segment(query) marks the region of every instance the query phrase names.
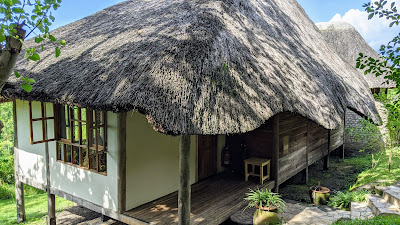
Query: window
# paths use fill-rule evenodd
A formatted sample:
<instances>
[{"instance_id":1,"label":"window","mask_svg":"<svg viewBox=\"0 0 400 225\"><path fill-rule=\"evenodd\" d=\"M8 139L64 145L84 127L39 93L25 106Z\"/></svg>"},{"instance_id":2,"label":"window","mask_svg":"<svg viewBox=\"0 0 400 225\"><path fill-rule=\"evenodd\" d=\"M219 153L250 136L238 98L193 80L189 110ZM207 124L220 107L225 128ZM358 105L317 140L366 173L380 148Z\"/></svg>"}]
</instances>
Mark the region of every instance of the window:
<instances>
[{"instance_id":1,"label":"window","mask_svg":"<svg viewBox=\"0 0 400 225\"><path fill-rule=\"evenodd\" d=\"M105 126L106 122L106 113L102 112L78 107L58 106L57 113L57 122L58 126L57 131L57 160L62 162L67 163L88 169L100 173L106 173L107 169L106 139L106 130Z\"/></svg>"},{"instance_id":2,"label":"window","mask_svg":"<svg viewBox=\"0 0 400 225\"><path fill-rule=\"evenodd\" d=\"M32 144L36 144L48 142L56 140L54 136L51 138L48 137L48 131L47 133L48 126L48 122L52 121L54 125L55 116L54 118L54 116L54 108L52 109L47 106L50 106L45 104L47 103L39 102L32 103L34 102L29 102L29 110L30 132L30 143ZM53 111L53 112L48 113L48 111ZM47 115L49 114L53 114L51 116Z\"/></svg>"},{"instance_id":3,"label":"window","mask_svg":"<svg viewBox=\"0 0 400 225\"><path fill-rule=\"evenodd\" d=\"M31 144L38 144L52 141L56 141L56 149L57 161L65 163L94 171L105 175L107 171L107 155L106 142L107 138L106 127L106 112L102 112L94 110L76 107L63 106L53 104L51 108L49 104L37 102L29 102L30 132L30 138ZM54 125L54 134L50 134L54 137L48 137L49 133L47 128Z\"/></svg>"}]
</instances>

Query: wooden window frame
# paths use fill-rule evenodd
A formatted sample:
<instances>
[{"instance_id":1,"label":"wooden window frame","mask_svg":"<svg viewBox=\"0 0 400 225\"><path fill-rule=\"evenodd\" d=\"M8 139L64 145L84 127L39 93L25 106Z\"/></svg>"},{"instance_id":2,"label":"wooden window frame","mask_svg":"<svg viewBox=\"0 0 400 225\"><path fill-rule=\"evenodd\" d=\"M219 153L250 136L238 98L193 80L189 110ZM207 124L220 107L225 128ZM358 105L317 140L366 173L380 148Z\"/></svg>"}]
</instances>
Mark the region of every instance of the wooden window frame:
<instances>
[{"instance_id":1,"label":"wooden window frame","mask_svg":"<svg viewBox=\"0 0 400 225\"><path fill-rule=\"evenodd\" d=\"M58 162L63 163L103 175L107 175L107 119L107 113L103 111L98 111L85 108L86 112L86 120L83 120L82 115L82 107L73 107L57 105L55 109L57 113L55 114L57 127L56 130L56 156ZM105 165L105 172L101 172L101 167L100 156L105 153L106 158ZM65 128L62 124L62 115L62 110L67 111L67 115L65 123ZM98 139L101 128L102 128L103 145L99 145ZM86 125L86 144L83 143L83 129ZM67 151L68 145L71 152L71 160L68 160ZM96 168L91 168L93 167L91 158L95 158L96 162ZM77 126L78 128L77 137L77 143L76 140L76 136L75 129L70 129ZM67 127L69 127L69 139L66 138ZM75 154L78 154L79 161L76 162ZM77 110L77 118L74 118L75 112L74 110ZM87 159L87 165L84 165L84 159ZM86 154L83 154L83 149L86 149ZM65 137L62 137L62 133L65 133ZM103 115L98 118L99 114ZM93 113L95 114L94 119L93 118ZM94 150L94 153L89 153Z\"/></svg>"},{"instance_id":2,"label":"wooden window frame","mask_svg":"<svg viewBox=\"0 0 400 225\"><path fill-rule=\"evenodd\" d=\"M53 115L52 117L48 117L46 111L46 103L40 101L41 105L41 117L39 118L33 118L32 105L32 101L29 101L29 111L30 131L30 141L31 145L36 144L44 143L54 141L56 140L56 137L49 140L46 133L47 129L47 121L52 120L54 121L54 124L56 124L55 117L54 104L53 107ZM34 141L33 122L37 122L35 121L41 121L42 127L42 140L38 141ZM54 126L55 135L56 133L56 126Z\"/></svg>"}]
</instances>

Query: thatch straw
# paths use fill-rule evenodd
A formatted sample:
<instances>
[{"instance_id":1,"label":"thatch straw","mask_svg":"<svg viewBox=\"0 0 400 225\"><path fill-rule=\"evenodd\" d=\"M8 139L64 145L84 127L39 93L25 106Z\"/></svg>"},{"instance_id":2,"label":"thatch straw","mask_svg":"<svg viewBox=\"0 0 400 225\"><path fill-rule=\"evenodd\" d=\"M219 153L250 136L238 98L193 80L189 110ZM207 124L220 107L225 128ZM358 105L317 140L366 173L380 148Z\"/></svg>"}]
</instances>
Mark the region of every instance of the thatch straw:
<instances>
[{"instance_id":1,"label":"thatch straw","mask_svg":"<svg viewBox=\"0 0 400 225\"><path fill-rule=\"evenodd\" d=\"M344 22L326 22L322 23L317 23L316 25L321 31L326 41L352 65L356 69L356 61L360 53L363 53L364 55L378 59L380 56L376 51L369 46L360 34L351 24ZM364 76L370 88L395 88L396 86L394 82L386 79L382 76L377 77L373 74L370 73ZM362 70L358 70L363 74L366 69Z\"/></svg>"},{"instance_id":2,"label":"thatch straw","mask_svg":"<svg viewBox=\"0 0 400 225\"><path fill-rule=\"evenodd\" d=\"M174 134L216 134L241 133L253 130L277 113L288 111L300 114L329 129L339 127L345 106L352 108L376 121L380 120L367 84L359 73L330 49L317 29L295 0L255 0L207 1L199 0L149 1L135 0L121 3L51 32L55 36L68 41L59 59L54 59L54 50L49 48L41 53L42 59L39 63L20 61L18 69L25 75L34 77L37 81L29 95L14 82L8 82L1 94L7 98L42 101L81 106L117 112L136 110L147 115L148 119L159 131ZM32 39L27 46L36 46Z\"/></svg>"}]
</instances>

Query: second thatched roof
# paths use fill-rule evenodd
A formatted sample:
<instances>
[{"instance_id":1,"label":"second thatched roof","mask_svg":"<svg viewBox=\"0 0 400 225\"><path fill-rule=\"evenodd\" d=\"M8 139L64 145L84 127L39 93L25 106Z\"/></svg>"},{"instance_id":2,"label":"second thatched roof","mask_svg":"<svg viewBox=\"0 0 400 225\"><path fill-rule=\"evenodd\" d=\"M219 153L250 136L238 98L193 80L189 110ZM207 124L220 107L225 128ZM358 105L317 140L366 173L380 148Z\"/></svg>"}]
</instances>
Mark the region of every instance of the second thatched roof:
<instances>
[{"instance_id":1,"label":"second thatched roof","mask_svg":"<svg viewBox=\"0 0 400 225\"><path fill-rule=\"evenodd\" d=\"M330 49L317 29L295 0L251 0L211 1L195 0L153 1L132 0L113 6L81 20L55 30L52 34L58 38L67 40L67 46L63 48L61 56L55 60L53 49L46 49L41 53L42 59L39 63L19 61L18 68L22 74L33 77L37 81L31 93L24 92L17 82L10 80L0 94L5 98L52 102L117 112L135 110L147 115L148 120L161 132L176 134L218 134L241 133L254 130L274 115L284 111L298 113L329 129L337 128L342 120L345 107L349 107L371 118L376 122L380 120L367 84L359 73ZM27 42L27 46L36 46L33 40Z\"/></svg>"},{"instance_id":2,"label":"second thatched roof","mask_svg":"<svg viewBox=\"0 0 400 225\"><path fill-rule=\"evenodd\" d=\"M368 45L365 40L361 35L351 24L344 22L325 22L321 23L316 23L317 26L320 30L328 43L348 61L352 66L356 67L356 61L360 53L362 53L365 55L377 59L381 56L377 52ZM370 88L395 88L396 86L394 82L386 79L382 76L377 77L373 74L370 73L365 75L365 78ZM365 73L360 70L363 74Z\"/></svg>"}]
</instances>

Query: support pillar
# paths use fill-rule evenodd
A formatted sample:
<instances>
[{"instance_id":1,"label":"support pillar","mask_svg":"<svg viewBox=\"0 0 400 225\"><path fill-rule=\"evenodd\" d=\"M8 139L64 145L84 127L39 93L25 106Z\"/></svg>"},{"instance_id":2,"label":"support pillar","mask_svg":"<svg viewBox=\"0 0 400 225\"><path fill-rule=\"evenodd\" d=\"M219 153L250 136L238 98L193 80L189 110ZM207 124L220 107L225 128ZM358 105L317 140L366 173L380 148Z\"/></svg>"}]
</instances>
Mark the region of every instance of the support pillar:
<instances>
[{"instance_id":1,"label":"support pillar","mask_svg":"<svg viewBox=\"0 0 400 225\"><path fill-rule=\"evenodd\" d=\"M327 155L325 156L324 157L323 169L326 170L330 169L329 168L329 157L331 149L330 150L331 146L330 147L331 143L331 130L328 130L328 144Z\"/></svg>"},{"instance_id":2,"label":"support pillar","mask_svg":"<svg viewBox=\"0 0 400 225\"><path fill-rule=\"evenodd\" d=\"M323 169L324 170L328 170L329 168L329 154L325 156L324 155Z\"/></svg>"},{"instance_id":3,"label":"support pillar","mask_svg":"<svg viewBox=\"0 0 400 225\"><path fill-rule=\"evenodd\" d=\"M117 117L118 119L117 141L118 151L118 166L117 164L118 170L117 182L118 184L118 213L123 214L126 210L126 157L126 119L127 115L126 112L122 112L124 113L119 113Z\"/></svg>"},{"instance_id":4,"label":"support pillar","mask_svg":"<svg viewBox=\"0 0 400 225\"><path fill-rule=\"evenodd\" d=\"M55 199L55 195L51 193L50 171L50 164L49 147L49 143L45 141L45 158L46 178L46 189L48 200L48 209L47 224L50 225L54 225L56 224L56 220ZM47 119L42 122L43 129L45 136L45 140L48 140L47 123ZM46 106L43 102L42 105L42 114L43 116L47 116L46 110Z\"/></svg>"},{"instance_id":5,"label":"support pillar","mask_svg":"<svg viewBox=\"0 0 400 225\"><path fill-rule=\"evenodd\" d=\"M103 214L101 216L101 220L103 223L106 222L111 219L111 218Z\"/></svg>"},{"instance_id":6,"label":"support pillar","mask_svg":"<svg viewBox=\"0 0 400 225\"><path fill-rule=\"evenodd\" d=\"M55 203L55 195L53 194L49 194L49 190L48 192L48 209L47 224L50 225L55 225L56 223L56 219L55 214L56 216Z\"/></svg>"},{"instance_id":7,"label":"support pillar","mask_svg":"<svg viewBox=\"0 0 400 225\"><path fill-rule=\"evenodd\" d=\"M307 136L306 153L306 167L304 171L304 177L305 175L304 179L306 185L307 184L309 180L309 159L310 143L310 121L308 121L307 124Z\"/></svg>"},{"instance_id":8,"label":"support pillar","mask_svg":"<svg viewBox=\"0 0 400 225\"><path fill-rule=\"evenodd\" d=\"M345 143L346 127L346 112L347 108L344 109L343 122L343 143L341 151L341 156L344 161L345 155Z\"/></svg>"},{"instance_id":9,"label":"support pillar","mask_svg":"<svg viewBox=\"0 0 400 225\"><path fill-rule=\"evenodd\" d=\"M280 135L279 126L279 114L278 114L274 116L273 121L273 142L274 154L272 163L273 167L275 183L274 188L274 192L277 193L279 192L279 133Z\"/></svg>"},{"instance_id":10,"label":"support pillar","mask_svg":"<svg viewBox=\"0 0 400 225\"><path fill-rule=\"evenodd\" d=\"M309 177L308 174L309 174L308 165L303 171L304 176L303 181L306 185L307 184L309 179L307 178Z\"/></svg>"},{"instance_id":11,"label":"support pillar","mask_svg":"<svg viewBox=\"0 0 400 225\"><path fill-rule=\"evenodd\" d=\"M191 197L190 174L190 135L183 135L180 137L179 154L179 161L180 179L180 183L178 193L178 225L190 225L190 202Z\"/></svg>"},{"instance_id":12,"label":"support pillar","mask_svg":"<svg viewBox=\"0 0 400 225\"><path fill-rule=\"evenodd\" d=\"M25 207L24 196L24 187L23 183L19 181L15 181L15 188L16 200L17 218L17 222L20 223L26 221Z\"/></svg>"},{"instance_id":13,"label":"support pillar","mask_svg":"<svg viewBox=\"0 0 400 225\"><path fill-rule=\"evenodd\" d=\"M19 181L19 162L18 141L18 134L17 117L16 102L14 99L13 104L13 111L14 133L14 166L15 188L16 204L17 216L17 222L20 223L26 221L25 205L24 196L24 185L23 183Z\"/></svg>"}]
</instances>

